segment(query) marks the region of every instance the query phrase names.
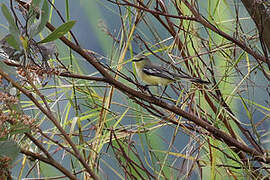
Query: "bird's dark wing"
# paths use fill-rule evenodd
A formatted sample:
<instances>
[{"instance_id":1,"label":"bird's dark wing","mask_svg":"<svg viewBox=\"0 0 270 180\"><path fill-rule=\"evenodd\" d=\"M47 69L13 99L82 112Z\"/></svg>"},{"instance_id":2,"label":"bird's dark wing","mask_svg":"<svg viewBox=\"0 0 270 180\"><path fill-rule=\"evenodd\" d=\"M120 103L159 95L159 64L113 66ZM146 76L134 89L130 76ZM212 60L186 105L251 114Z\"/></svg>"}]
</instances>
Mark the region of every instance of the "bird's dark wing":
<instances>
[{"instance_id":1,"label":"bird's dark wing","mask_svg":"<svg viewBox=\"0 0 270 180\"><path fill-rule=\"evenodd\" d=\"M154 65L148 66L146 65L143 69L142 71L146 74L149 75L160 77L171 80L176 80L171 76L170 72L166 70L162 67L156 66L152 66Z\"/></svg>"},{"instance_id":2,"label":"bird's dark wing","mask_svg":"<svg viewBox=\"0 0 270 180\"><path fill-rule=\"evenodd\" d=\"M146 65L143 69L143 72L149 75L161 77L170 80L175 81L183 79L184 80L188 80L194 83L204 84L208 84L211 82L205 81L199 78L193 77L187 75L179 74L172 72L163 67L151 64L151 66Z\"/></svg>"}]
</instances>

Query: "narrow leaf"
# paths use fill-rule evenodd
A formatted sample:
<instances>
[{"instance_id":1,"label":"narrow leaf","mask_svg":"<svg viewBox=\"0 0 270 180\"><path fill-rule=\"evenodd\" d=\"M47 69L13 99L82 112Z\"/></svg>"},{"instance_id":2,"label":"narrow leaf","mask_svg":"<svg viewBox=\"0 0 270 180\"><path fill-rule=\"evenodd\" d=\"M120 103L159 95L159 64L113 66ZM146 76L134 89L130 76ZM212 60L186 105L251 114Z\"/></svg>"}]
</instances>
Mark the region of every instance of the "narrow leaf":
<instances>
[{"instance_id":1,"label":"narrow leaf","mask_svg":"<svg viewBox=\"0 0 270 180\"><path fill-rule=\"evenodd\" d=\"M34 36L41 32L45 27L47 22L48 22L49 18L49 8L47 0L44 0L44 1L40 15L40 16L37 23L38 23L38 25L34 33Z\"/></svg>"},{"instance_id":2,"label":"narrow leaf","mask_svg":"<svg viewBox=\"0 0 270 180\"><path fill-rule=\"evenodd\" d=\"M37 16L39 11L40 11L39 5L41 1L42 0L32 0L29 10L27 14L29 19L28 19L27 24L28 28L27 26L28 29L31 27L35 20Z\"/></svg>"},{"instance_id":3,"label":"narrow leaf","mask_svg":"<svg viewBox=\"0 0 270 180\"><path fill-rule=\"evenodd\" d=\"M16 25L15 21L13 17L5 4L2 3L1 5L1 9L3 14L7 20L9 25L9 30L11 34L12 34L16 41L18 45L20 45L20 41L19 39L20 33L19 29Z\"/></svg>"},{"instance_id":4,"label":"narrow leaf","mask_svg":"<svg viewBox=\"0 0 270 180\"><path fill-rule=\"evenodd\" d=\"M71 21L67 22L63 24L60 26L45 38L41 41L37 43L44 43L53 41L61 37L67 33L74 25L76 21Z\"/></svg>"},{"instance_id":5,"label":"narrow leaf","mask_svg":"<svg viewBox=\"0 0 270 180\"><path fill-rule=\"evenodd\" d=\"M7 35L5 39L8 44L12 47L17 50L20 50L20 47L17 42L13 35L8 35L8 37Z\"/></svg>"},{"instance_id":6,"label":"narrow leaf","mask_svg":"<svg viewBox=\"0 0 270 180\"><path fill-rule=\"evenodd\" d=\"M13 17L8 9L5 4L2 3L1 5L1 9L3 14L7 20L9 25L9 29L12 30L18 34L19 34L19 30L17 26L16 25L15 21Z\"/></svg>"}]
</instances>

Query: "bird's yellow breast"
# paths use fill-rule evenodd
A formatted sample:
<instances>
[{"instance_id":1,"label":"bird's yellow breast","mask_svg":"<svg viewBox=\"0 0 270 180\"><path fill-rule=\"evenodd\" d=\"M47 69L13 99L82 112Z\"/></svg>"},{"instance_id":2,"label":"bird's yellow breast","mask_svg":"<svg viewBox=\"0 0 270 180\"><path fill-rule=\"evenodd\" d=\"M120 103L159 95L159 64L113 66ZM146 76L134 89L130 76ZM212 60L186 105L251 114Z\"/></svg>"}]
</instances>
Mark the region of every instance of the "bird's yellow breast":
<instances>
[{"instance_id":1,"label":"bird's yellow breast","mask_svg":"<svg viewBox=\"0 0 270 180\"><path fill-rule=\"evenodd\" d=\"M174 81L171 79L169 79L161 77L150 75L147 74L142 71L144 70L142 70L145 65L145 61L140 61L135 63L135 67L137 74L139 77L145 84L150 85L163 85L165 86L172 82Z\"/></svg>"},{"instance_id":2,"label":"bird's yellow breast","mask_svg":"<svg viewBox=\"0 0 270 180\"><path fill-rule=\"evenodd\" d=\"M146 73L141 73L140 79L141 78L143 82L149 85L163 85L165 86L174 81L172 80L156 76L148 75L144 74Z\"/></svg>"}]
</instances>

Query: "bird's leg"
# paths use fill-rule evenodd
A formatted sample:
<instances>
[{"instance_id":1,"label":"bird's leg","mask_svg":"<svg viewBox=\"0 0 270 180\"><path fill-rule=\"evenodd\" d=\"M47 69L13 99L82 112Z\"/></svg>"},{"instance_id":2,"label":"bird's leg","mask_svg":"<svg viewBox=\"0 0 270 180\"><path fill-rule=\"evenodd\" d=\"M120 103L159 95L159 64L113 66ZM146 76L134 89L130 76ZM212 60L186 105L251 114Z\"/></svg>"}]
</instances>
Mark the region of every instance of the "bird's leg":
<instances>
[{"instance_id":1,"label":"bird's leg","mask_svg":"<svg viewBox=\"0 0 270 180\"><path fill-rule=\"evenodd\" d=\"M153 98L154 96L151 92L149 88L149 85L145 85L144 87L143 85L144 90L148 90L147 91Z\"/></svg>"},{"instance_id":2,"label":"bird's leg","mask_svg":"<svg viewBox=\"0 0 270 180\"><path fill-rule=\"evenodd\" d=\"M152 97L154 97L154 96L151 92L149 88L149 86L147 86L147 90Z\"/></svg>"},{"instance_id":3,"label":"bird's leg","mask_svg":"<svg viewBox=\"0 0 270 180\"><path fill-rule=\"evenodd\" d=\"M164 91L163 89L162 93L159 98L161 99L163 95L164 94L166 89L167 89L168 86L167 85L164 87Z\"/></svg>"}]
</instances>

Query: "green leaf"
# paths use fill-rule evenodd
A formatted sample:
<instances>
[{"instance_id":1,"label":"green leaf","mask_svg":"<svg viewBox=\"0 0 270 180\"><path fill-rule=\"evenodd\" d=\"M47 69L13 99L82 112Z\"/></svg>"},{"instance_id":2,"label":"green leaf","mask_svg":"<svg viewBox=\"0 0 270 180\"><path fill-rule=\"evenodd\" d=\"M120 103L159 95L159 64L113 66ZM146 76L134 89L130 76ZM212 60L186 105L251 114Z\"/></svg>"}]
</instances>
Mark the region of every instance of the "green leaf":
<instances>
[{"instance_id":1,"label":"green leaf","mask_svg":"<svg viewBox=\"0 0 270 180\"><path fill-rule=\"evenodd\" d=\"M7 20L9 25L9 30L11 34L12 34L16 41L19 46L20 44L20 38L19 40L20 33L19 28L17 26L13 17L5 4L2 3L1 5L1 9L3 14Z\"/></svg>"},{"instance_id":2,"label":"green leaf","mask_svg":"<svg viewBox=\"0 0 270 180\"><path fill-rule=\"evenodd\" d=\"M5 156L6 156L12 159L13 162L19 154L20 150L16 142L12 141L8 140L10 141L4 141L0 142L0 147L4 147L5 148L0 148L0 156L4 157Z\"/></svg>"},{"instance_id":3,"label":"green leaf","mask_svg":"<svg viewBox=\"0 0 270 180\"><path fill-rule=\"evenodd\" d=\"M76 21L69 21L65 23L60 26L56 29L54 31L41 41L37 43L45 43L53 41L61 37L67 33L74 25Z\"/></svg>"},{"instance_id":4,"label":"green leaf","mask_svg":"<svg viewBox=\"0 0 270 180\"><path fill-rule=\"evenodd\" d=\"M34 27L32 26L37 26L34 23L35 20L38 15L38 13L40 10L39 5L41 1L42 0L32 0L29 10L27 13L28 18L27 22L27 26L28 34L30 34L30 37L32 32L33 34L33 31Z\"/></svg>"},{"instance_id":5,"label":"green leaf","mask_svg":"<svg viewBox=\"0 0 270 180\"><path fill-rule=\"evenodd\" d=\"M44 2L41 11L40 9L39 18L36 23L32 24L29 28L29 33L30 37L33 37L42 31L45 27L47 22L48 22L49 18L49 8L47 0L44 0Z\"/></svg>"},{"instance_id":6,"label":"green leaf","mask_svg":"<svg viewBox=\"0 0 270 180\"><path fill-rule=\"evenodd\" d=\"M31 16L27 22L27 28L28 34L30 38L30 39L34 37L36 35L35 31L36 32L39 25L41 21L41 16L39 16L39 18L35 24L34 22L35 20L38 15L38 13L37 13L32 10L32 12L29 11L29 14L34 14L32 15ZM39 8L39 14L41 14L41 10Z\"/></svg>"},{"instance_id":7,"label":"green leaf","mask_svg":"<svg viewBox=\"0 0 270 180\"><path fill-rule=\"evenodd\" d=\"M3 14L7 20L9 25L10 31L12 28L12 30L18 34L19 34L19 30L17 26L16 25L15 21L13 17L8 9L5 4L2 3L1 5L1 9Z\"/></svg>"},{"instance_id":8,"label":"green leaf","mask_svg":"<svg viewBox=\"0 0 270 180\"><path fill-rule=\"evenodd\" d=\"M36 34L40 33L45 27L49 19L49 8L47 0L44 0L44 2L42 8L40 21L41 21L38 27L36 32L34 33Z\"/></svg>"},{"instance_id":9,"label":"green leaf","mask_svg":"<svg viewBox=\"0 0 270 180\"><path fill-rule=\"evenodd\" d=\"M5 39L8 44L15 49L19 51L20 50L20 46L17 42L13 35L9 34L11 35L6 36L6 38Z\"/></svg>"}]
</instances>

